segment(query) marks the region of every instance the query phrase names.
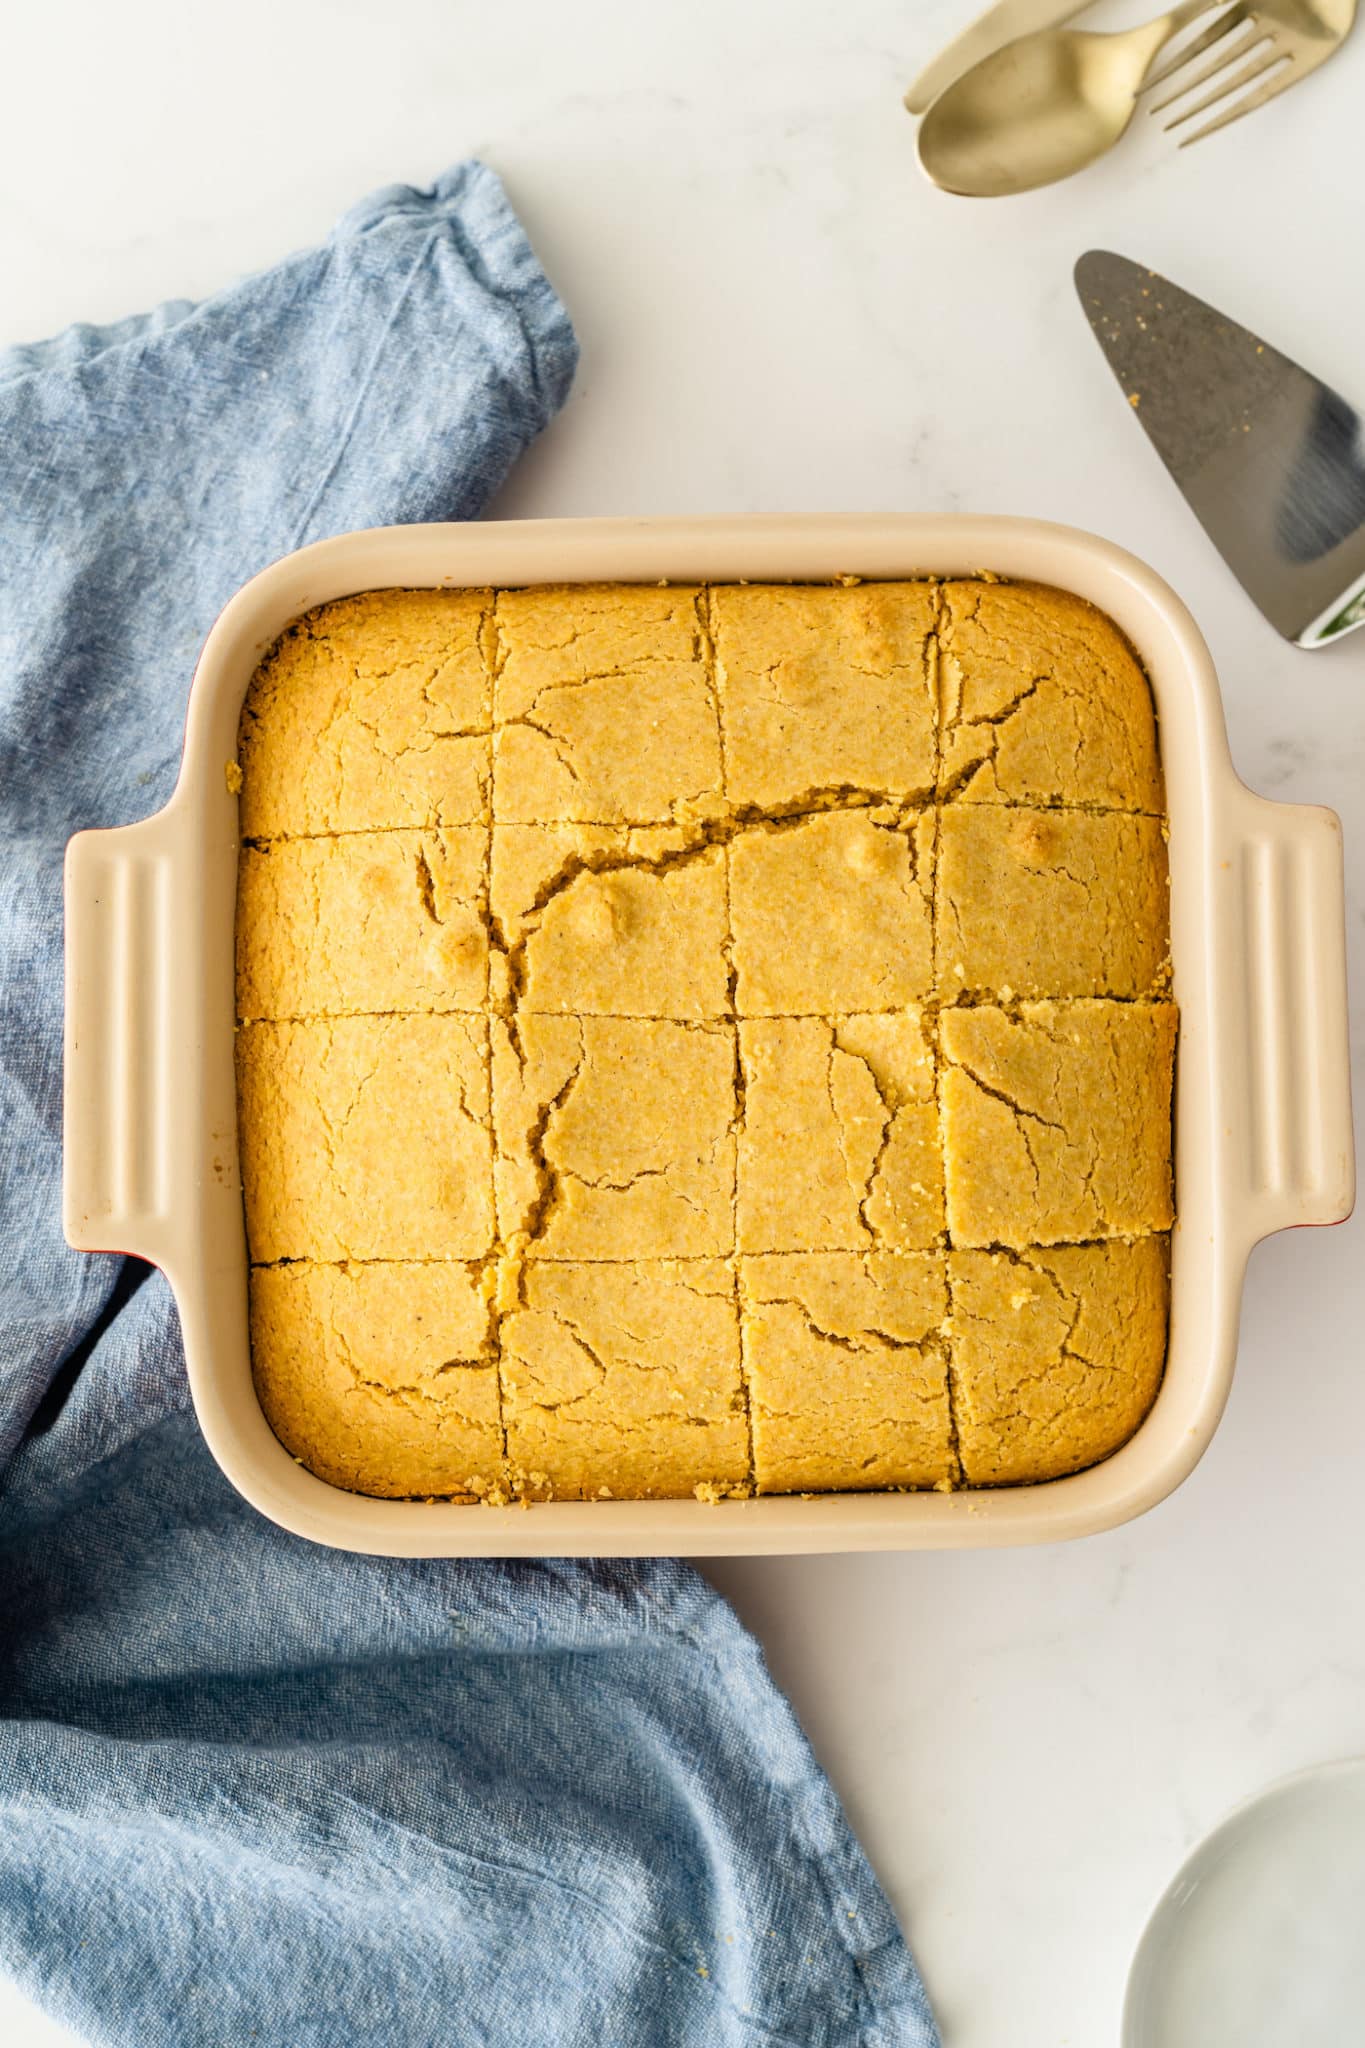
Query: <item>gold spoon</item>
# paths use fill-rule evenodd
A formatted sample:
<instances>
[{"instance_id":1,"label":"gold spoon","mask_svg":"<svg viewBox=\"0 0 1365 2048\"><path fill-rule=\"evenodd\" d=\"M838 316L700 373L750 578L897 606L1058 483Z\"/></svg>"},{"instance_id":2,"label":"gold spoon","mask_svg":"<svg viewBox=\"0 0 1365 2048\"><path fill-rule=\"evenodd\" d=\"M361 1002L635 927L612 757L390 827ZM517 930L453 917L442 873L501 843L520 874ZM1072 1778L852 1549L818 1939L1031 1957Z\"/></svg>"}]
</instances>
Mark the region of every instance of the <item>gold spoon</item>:
<instances>
[{"instance_id":1,"label":"gold spoon","mask_svg":"<svg viewBox=\"0 0 1365 2048\"><path fill-rule=\"evenodd\" d=\"M1022 37L974 65L939 96L921 122L918 140L919 161L932 181L943 189L975 197L1016 194L1060 179L1087 166L1116 143L1130 124L1145 77L1164 45L1223 0L1188 0L1154 22L1118 34L1052 29Z\"/></svg>"}]
</instances>

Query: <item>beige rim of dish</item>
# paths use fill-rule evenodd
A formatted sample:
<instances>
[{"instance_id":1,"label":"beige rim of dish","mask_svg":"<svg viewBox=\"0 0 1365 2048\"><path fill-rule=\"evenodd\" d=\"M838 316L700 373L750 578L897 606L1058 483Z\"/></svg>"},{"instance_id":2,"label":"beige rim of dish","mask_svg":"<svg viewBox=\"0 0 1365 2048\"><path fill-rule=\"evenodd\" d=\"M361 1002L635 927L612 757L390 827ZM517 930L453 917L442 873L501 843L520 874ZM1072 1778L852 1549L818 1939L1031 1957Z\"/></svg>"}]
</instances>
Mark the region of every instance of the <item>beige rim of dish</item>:
<instances>
[{"instance_id":1,"label":"beige rim of dish","mask_svg":"<svg viewBox=\"0 0 1365 2048\"><path fill-rule=\"evenodd\" d=\"M1209 1441L1229 1393L1246 1260L1257 1241L1282 1228L1343 1220L1354 1196L1340 822L1330 810L1269 802L1248 791L1231 768L1216 676L1198 629L1168 587L1134 557L1081 532L1019 519L870 516L532 522L413 526L357 532L298 551L258 575L231 600L206 640L191 691L181 777L167 807L141 825L75 836L66 858L65 1231L74 1247L132 1252L161 1266L176 1293L195 1408L209 1446L228 1477L265 1516L313 1540L354 1550L401 1555L725 1554L997 1545L1067 1538L1115 1525L1155 1505L1189 1473ZM1096 1468L1047 1484L956 1493L863 1493L734 1501L558 1502L501 1508L365 1498L332 1487L297 1465L269 1430L253 1389L248 1350L245 1237L235 1127L233 938L238 804L226 785L243 695L262 653L294 616L339 596L387 586L516 585L554 581L767 580L966 574L983 571L1055 584L1087 597L1117 620L1141 654L1155 690L1168 795L1174 992L1181 1009L1175 1115L1176 1226L1167 1370L1154 1408L1130 1442Z\"/></svg>"}]
</instances>

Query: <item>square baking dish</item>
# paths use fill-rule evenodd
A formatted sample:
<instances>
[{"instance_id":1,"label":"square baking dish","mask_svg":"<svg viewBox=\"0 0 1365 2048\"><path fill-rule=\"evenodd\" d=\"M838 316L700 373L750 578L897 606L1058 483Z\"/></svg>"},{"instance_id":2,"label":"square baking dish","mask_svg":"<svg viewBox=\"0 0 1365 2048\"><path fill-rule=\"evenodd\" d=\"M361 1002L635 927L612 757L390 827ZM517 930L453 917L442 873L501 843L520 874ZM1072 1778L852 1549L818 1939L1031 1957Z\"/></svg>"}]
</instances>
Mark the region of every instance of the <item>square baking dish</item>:
<instances>
[{"instance_id":1,"label":"square baking dish","mask_svg":"<svg viewBox=\"0 0 1365 2048\"><path fill-rule=\"evenodd\" d=\"M76 835L66 855L65 1232L74 1248L134 1253L164 1269L178 1302L193 1400L207 1443L229 1479L263 1514L304 1537L342 1548L392 1555L744 1554L991 1545L1058 1540L1110 1527L1155 1505L1191 1471L1218 1424L1234 1366L1243 1278L1252 1246L1277 1229L1344 1220L1354 1199L1340 822L1330 810L1269 802L1246 789L1231 767L1215 670L1192 619L1166 585L1132 556L1081 532L1016 518L870 517L564 521L411 526L358 532L304 548L256 576L228 604L205 643L190 694L182 772L169 805L140 825ZM569 1502L500 1507L368 1498L336 1489L297 1464L271 1432L254 1393L248 1346L246 1244L237 1145L234 1064L234 928L239 812L230 774L243 695L263 654L294 617L332 599L380 587L514 586L547 582L765 581L969 575L981 571L1057 585L1087 597L1121 625L1144 662L1156 699L1169 814L1173 990L1181 1015L1176 1074L1174 1230L1168 1363L1156 1402L1132 1440L1098 1466L1045 1484L968 1491L773 1496L708 1504L692 1500Z\"/></svg>"}]
</instances>

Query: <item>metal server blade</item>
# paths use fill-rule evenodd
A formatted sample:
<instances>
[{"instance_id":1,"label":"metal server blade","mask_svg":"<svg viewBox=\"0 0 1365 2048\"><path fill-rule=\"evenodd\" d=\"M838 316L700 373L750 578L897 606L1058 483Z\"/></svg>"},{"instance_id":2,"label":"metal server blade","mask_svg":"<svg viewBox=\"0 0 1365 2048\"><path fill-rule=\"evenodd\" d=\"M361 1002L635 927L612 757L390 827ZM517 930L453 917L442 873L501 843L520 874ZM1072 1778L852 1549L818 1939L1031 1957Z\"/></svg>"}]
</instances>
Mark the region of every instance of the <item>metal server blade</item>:
<instances>
[{"instance_id":1,"label":"metal server blade","mask_svg":"<svg viewBox=\"0 0 1365 2048\"><path fill-rule=\"evenodd\" d=\"M1240 325L1148 269L1110 252L1090 251L1076 263L1075 279L1083 310L1138 420L1204 528L1255 603L1283 636L1306 648L1320 647L1365 623L1365 423L1346 400Z\"/></svg>"}]
</instances>

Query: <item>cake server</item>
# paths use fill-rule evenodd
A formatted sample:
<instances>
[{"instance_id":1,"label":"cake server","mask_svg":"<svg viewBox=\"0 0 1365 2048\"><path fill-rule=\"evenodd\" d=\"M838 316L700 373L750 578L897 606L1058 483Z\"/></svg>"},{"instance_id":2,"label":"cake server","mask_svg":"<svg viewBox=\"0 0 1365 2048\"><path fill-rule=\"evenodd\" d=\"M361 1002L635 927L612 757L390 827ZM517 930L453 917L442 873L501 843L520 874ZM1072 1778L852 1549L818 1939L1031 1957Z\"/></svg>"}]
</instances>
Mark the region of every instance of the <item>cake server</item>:
<instances>
[{"instance_id":1,"label":"cake server","mask_svg":"<svg viewBox=\"0 0 1365 2048\"><path fill-rule=\"evenodd\" d=\"M1074 273L1083 310L1137 418L1208 535L1260 610L1284 637L1305 648L1318 648L1365 624L1365 421L1344 398L1231 319L1152 272L1114 253L1094 249L1081 257Z\"/></svg>"}]
</instances>

